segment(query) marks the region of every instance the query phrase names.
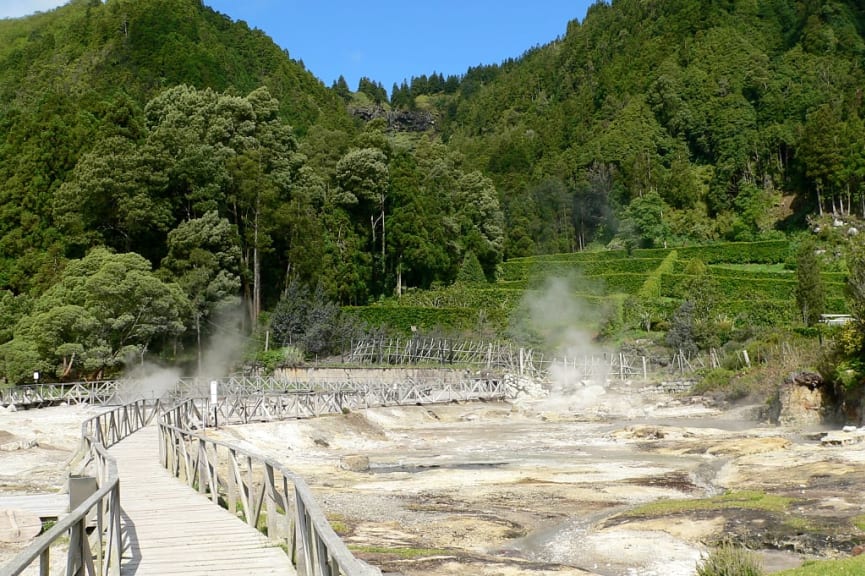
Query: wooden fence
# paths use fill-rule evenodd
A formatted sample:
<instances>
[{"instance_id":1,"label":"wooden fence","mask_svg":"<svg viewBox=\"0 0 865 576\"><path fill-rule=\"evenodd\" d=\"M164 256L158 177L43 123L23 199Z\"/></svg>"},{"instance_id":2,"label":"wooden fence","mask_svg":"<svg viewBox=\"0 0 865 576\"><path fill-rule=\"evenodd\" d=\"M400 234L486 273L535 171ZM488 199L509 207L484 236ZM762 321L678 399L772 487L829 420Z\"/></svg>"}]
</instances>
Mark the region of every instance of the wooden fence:
<instances>
[{"instance_id":1,"label":"wooden fence","mask_svg":"<svg viewBox=\"0 0 865 576\"><path fill-rule=\"evenodd\" d=\"M65 576L81 575L94 576L119 576L122 549L119 480L116 463L107 451L108 447L147 425L157 412L159 404L142 400L120 407L82 422L82 445L76 457L80 470L92 470L98 488L93 494L39 537L9 563L0 568L0 576L17 576L38 561L39 576L48 576L51 571L51 549L68 541L64 571ZM95 528L89 538L86 530L95 511Z\"/></svg>"}]
</instances>

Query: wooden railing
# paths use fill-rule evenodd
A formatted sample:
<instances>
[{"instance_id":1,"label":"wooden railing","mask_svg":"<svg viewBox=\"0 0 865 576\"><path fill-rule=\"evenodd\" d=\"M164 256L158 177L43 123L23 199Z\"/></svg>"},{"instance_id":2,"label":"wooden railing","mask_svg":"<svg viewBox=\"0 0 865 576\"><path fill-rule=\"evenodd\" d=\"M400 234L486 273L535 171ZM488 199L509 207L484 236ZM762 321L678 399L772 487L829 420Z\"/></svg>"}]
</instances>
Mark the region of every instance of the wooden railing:
<instances>
[{"instance_id":1,"label":"wooden railing","mask_svg":"<svg viewBox=\"0 0 865 576\"><path fill-rule=\"evenodd\" d=\"M516 391L507 389L504 379L486 378L467 378L457 382L405 380L397 383L384 383L376 381L346 380L326 382L301 382L272 377L252 377L234 376L217 380L219 396L225 398L246 398L255 400L281 398L289 411L294 410L293 417L302 417L339 412L344 409L358 409L374 406L442 403L446 402L503 399ZM180 379L173 394L176 399L203 398L207 396L210 389L208 381L192 379ZM220 408L227 409L221 401Z\"/></svg>"},{"instance_id":2,"label":"wooden railing","mask_svg":"<svg viewBox=\"0 0 865 576\"><path fill-rule=\"evenodd\" d=\"M108 447L148 424L158 411L158 402L152 403L142 400L98 415L82 423L82 444L77 456L80 469L92 470L98 488L94 493L17 555L12 561L0 568L0 576L17 576L37 562L40 576L47 576L51 571L51 548L65 543L68 536L64 573L68 576L77 575L99 576L106 575L119 576L122 548L119 479L116 463L107 451ZM95 513L95 528L88 539L87 530Z\"/></svg>"},{"instance_id":3,"label":"wooden railing","mask_svg":"<svg viewBox=\"0 0 865 576\"><path fill-rule=\"evenodd\" d=\"M115 399L120 386L120 380L107 380L105 381L62 383L51 383L5 387L0 388L0 406L35 406L40 407L59 403L100 405Z\"/></svg>"},{"instance_id":4,"label":"wooden railing","mask_svg":"<svg viewBox=\"0 0 865 576\"><path fill-rule=\"evenodd\" d=\"M308 486L302 479L278 462L260 454L208 437L205 430L193 430L208 418L193 400L189 400L164 413L159 422L161 463L168 471L203 494L208 494L214 504L222 505L249 525L260 530L287 551L293 565L301 576L363 576L380 573L354 557L332 528Z\"/></svg>"}]
</instances>

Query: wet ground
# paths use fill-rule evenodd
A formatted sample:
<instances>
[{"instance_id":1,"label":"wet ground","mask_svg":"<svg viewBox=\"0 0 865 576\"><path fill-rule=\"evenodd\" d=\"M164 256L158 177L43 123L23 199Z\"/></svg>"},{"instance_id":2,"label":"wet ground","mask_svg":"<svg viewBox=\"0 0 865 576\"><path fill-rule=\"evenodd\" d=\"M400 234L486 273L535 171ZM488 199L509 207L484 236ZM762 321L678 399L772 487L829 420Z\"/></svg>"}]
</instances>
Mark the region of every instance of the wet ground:
<instances>
[{"instance_id":1,"label":"wet ground","mask_svg":"<svg viewBox=\"0 0 865 576\"><path fill-rule=\"evenodd\" d=\"M587 394L542 401L523 400L515 404L476 404L372 409L347 415L223 430L224 435L242 439L276 456L309 480L337 529L358 555L388 571L407 575L494 574L597 574L605 576L691 576L706 547L730 540L760 551L767 572L797 566L807 557L847 556L864 535L853 523L865 510L860 495L865 484L865 444L828 447L798 431L763 425L753 420L756 409L721 410L705 406L700 399L680 400L635 389L594 389ZM340 468L346 456L368 456L369 470L351 471ZM656 502L675 504L667 508L646 508Z\"/></svg>"}]
</instances>

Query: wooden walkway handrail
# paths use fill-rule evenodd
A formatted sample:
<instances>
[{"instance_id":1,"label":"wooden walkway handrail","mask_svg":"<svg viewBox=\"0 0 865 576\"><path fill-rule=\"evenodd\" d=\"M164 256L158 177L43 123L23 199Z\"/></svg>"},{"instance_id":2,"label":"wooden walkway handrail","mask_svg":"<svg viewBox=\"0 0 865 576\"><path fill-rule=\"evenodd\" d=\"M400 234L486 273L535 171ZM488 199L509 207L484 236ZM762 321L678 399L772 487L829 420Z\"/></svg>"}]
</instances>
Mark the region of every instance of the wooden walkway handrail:
<instances>
[{"instance_id":1,"label":"wooden walkway handrail","mask_svg":"<svg viewBox=\"0 0 865 576\"><path fill-rule=\"evenodd\" d=\"M67 536L69 540L64 573L68 576L83 574L90 576L102 575L119 576L121 553L121 526L119 480L116 462L106 449L149 423L159 409L159 403L141 400L92 417L82 423L82 443L77 455L82 470L91 465L98 489L88 498L22 551L10 562L0 568L0 576L18 576L38 559L40 576L48 576L50 569L51 547ZM94 509L96 526L89 539L86 530Z\"/></svg>"},{"instance_id":2,"label":"wooden walkway handrail","mask_svg":"<svg viewBox=\"0 0 865 576\"><path fill-rule=\"evenodd\" d=\"M160 421L160 455L164 467L172 474L211 498L214 504L223 505L232 513L263 532L273 541L283 546L298 574L312 576L365 576L377 572L355 558L332 528L310 489L302 479L278 462L253 451L207 437L205 433L186 429ZM195 402L189 400L186 408L177 407L175 414L195 413L187 408Z\"/></svg>"},{"instance_id":3,"label":"wooden walkway handrail","mask_svg":"<svg viewBox=\"0 0 865 576\"><path fill-rule=\"evenodd\" d=\"M43 406L65 402L71 404L84 404L99 405L108 402L116 396L120 386L120 380L106 380L104 381L57 383L46 383L18 386L0 387L0 406Z\"/></svg>"},{"instance_id":4,"label":"wooden walkway handrail","mask_svg":"<svg viewBox=\"0 0 865 576\"><path fill-rule=\"evenodd\" d=\"M189 399L163 412L158 419L161 463L171 474L208 495L214 504L222 505L289 551L289 557L299 574L313 576L362 576L376 571L355 558L332 528L305 481L279 462L257 452L206 436L206 427L218 424L236 424L310 417L376 406L425 404L458 401L506 399L507 388L503 381L475 379L455 383L352 384L343 388L314 391L294 389L289 391L218 397L216 405L205 399Z\"/></svg>"}]
</instances>

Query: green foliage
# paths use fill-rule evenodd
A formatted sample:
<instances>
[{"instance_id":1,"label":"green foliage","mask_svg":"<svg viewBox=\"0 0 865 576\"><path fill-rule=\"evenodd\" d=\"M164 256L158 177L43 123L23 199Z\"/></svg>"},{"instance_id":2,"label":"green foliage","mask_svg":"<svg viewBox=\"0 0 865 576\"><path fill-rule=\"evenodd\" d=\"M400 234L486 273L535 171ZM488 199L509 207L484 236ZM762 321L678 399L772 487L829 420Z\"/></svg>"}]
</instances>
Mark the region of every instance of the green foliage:
<instances>
[{"instance_id":1,"label":"green foliage","mask_svg":"<svg viewBox=\"0 0 865 576\"><path fill-rule=\"evenodd\" d=\"M486 284L487 280L479 261L473 252L469 251L466 255L460 268L457 274L457 282L470 285L473 284Z\"/></svg>"},{"instance_id":2,"label":"green foliage","mask_svg":"<svg viewBox=\"0 0 865 576\"><path fill-rule=\"evenodd\" d=\"M106 370L116 370L122 365L140 360L151 346L183 332L183 320L190 304L178 285L162 283L151 271L149 263L136 253L114 254L103 248L96 248L81 260L70 262L57 283L34 302L32 311L18 322L13 331L13 339L2 347L6 359L7 378L18 381L26 374L23 362L34 362L47 367L59 378L82 374L97 375Z\"/></svg>"},{"instance_id":3,"label":"green foliage","mask_svg":"<svg viewBox=\"0 0 865 576\"><path fill-rule=\"evenodd\" d=\"M755 555L746 549L726 543L711 550L709 554L698 563L696 576L760 576L764 574L761 564Z\"/></svg>"},{"instance_id":4,"label":"green foliage","mask_svg":"<svg viewBox=\"0 0 865 576\"><path fill-rule=\"evenodd\" d=\"M309 355L324 355L339 352L344 340L351 339L353 326L342 314L337 304L329 299L320 284L313 292L307 286L294 281L288 287L285 294L269 317L273 341L284 347L300 350Z\"/></svg>"},{"instance_id":5,"label":"green foliage","mask_svg":"<svg viewBox=\"0 0 865 576\"><path fill-rule=\"evenodd\" d=\"M796 302L801 313L803 322L808 326L813 326L819 321L825 305L825 291L821 274L820 265L815 253L817 247L813 241L806 241L800 245L797 255L796 282L795 293Z\"/></svg>"},{"instance_id":6,"label":"green foliage","mask_svg":"<svg viewBox=\"0 0 865 576\"><path fill-rule=\"evenodd\" d=\"M662 290L662 279L663 275L668 273L674 269L676 261L678 257L678 252L674 250L668 253L664 259L646 278L638 293L639 297L647 298L660 297Z\"/></svg>"},{"instance_id":7,"label":"green foliage","mask_svg":"<svg viewBox=\"0 0 865 576\"><path fill-rule=\"evenodd\" d=\"M391 106L422 110L435 118L435 128L423 135L394 134L382 117L364 128L345 111L349 102L388 107L383 86L364 77L353 95L342 78L329 90L262 33L191 0L120 0L109 2L74 1L50 13L0 23L0 289L11 292L1 303L0 342L13 337L13 326L31 315L30 305L60 280L67 260L78 260L94 247L139 253L183 286L193 306L181 321L196 326L232 293L242 294L250 320L277 301L292 280L320 287L329 299L359 305L404 289L452 283L474 254L488 282L501 278L531 286L540 273L569 276L578 268L586 280L577 290L603 302L614 294L642 294L640 310L613 312L617 324L665 322L685 294L698 294L698 318L712 301L736 322L790 321L794 278L723 271L716 264L777 264L791 261L786 240L718 245L720 239L753 240L778 238L780 226L798 226L814 210L847 215L865 207L865 124L859 91L865 79L863 19L859 6L847 0L825 7L738 3L616 1L592 6L583 22L571 22L563 38L497 65L472 67L462 76L422 75L393 88ZM454 303L478 301L494 315L513 307L514 293L470 291L437 296ZM192 246L203 240L185 228L206 217L221 221L218 245ZM823 276L828 310L841 312L840 276ZM88 324L87 314L64 305L45 321ZM671 244L682 262L702 261L710 271L658 266L672 256ZM629 251L575 252L608 243ZM512 257L571 251L545 259L515 261ZM222 273L216 263L229 248L232 262ZM83 353L66 341L65 358ZM506 298L498 307L489 302L494 295ZM24 358L31 347L14 345ZM851 295L860 283L853 272Z\"/></svg>"},{"instance_id":8,"label":"green foliage","mask_svg":"<svg viewBox=\"0 0 865 576\"><path fill-rule=\"evenodd\" d=\"M751 392L747 382L742 379L738 379L734 371L724 368L715 368L707 371L701 375L701 377L693 389L693 393L703 395L710 394L728 401L735 401L745 397Z\"/></svg>"},{"instance_id":9,"label":"green foliage","mask_svg":"<svg viewBox=\"0 0 865 576\"><path fill-rule=\"evenodd\" d=\"M279 368L288 367L294 367L302 365L304 360L304 355L303 351L293 346L288 346L284 347L271 349L267 351L262 350L257 352L255 356L255 362L261 365L267 372L271 372Z\"/></svg>"},{"instance_id":10,"label":"green foliage","mask_svg":"<svg viewBox=\"0 0 865 576\"><path fill-rule=\"evenodd\" d=\"M808 560L799 568L787 570L775 573L775 576L857 576L865 570L865 557L861 556L835 560Z\"/></svg>"}]
</instances>

